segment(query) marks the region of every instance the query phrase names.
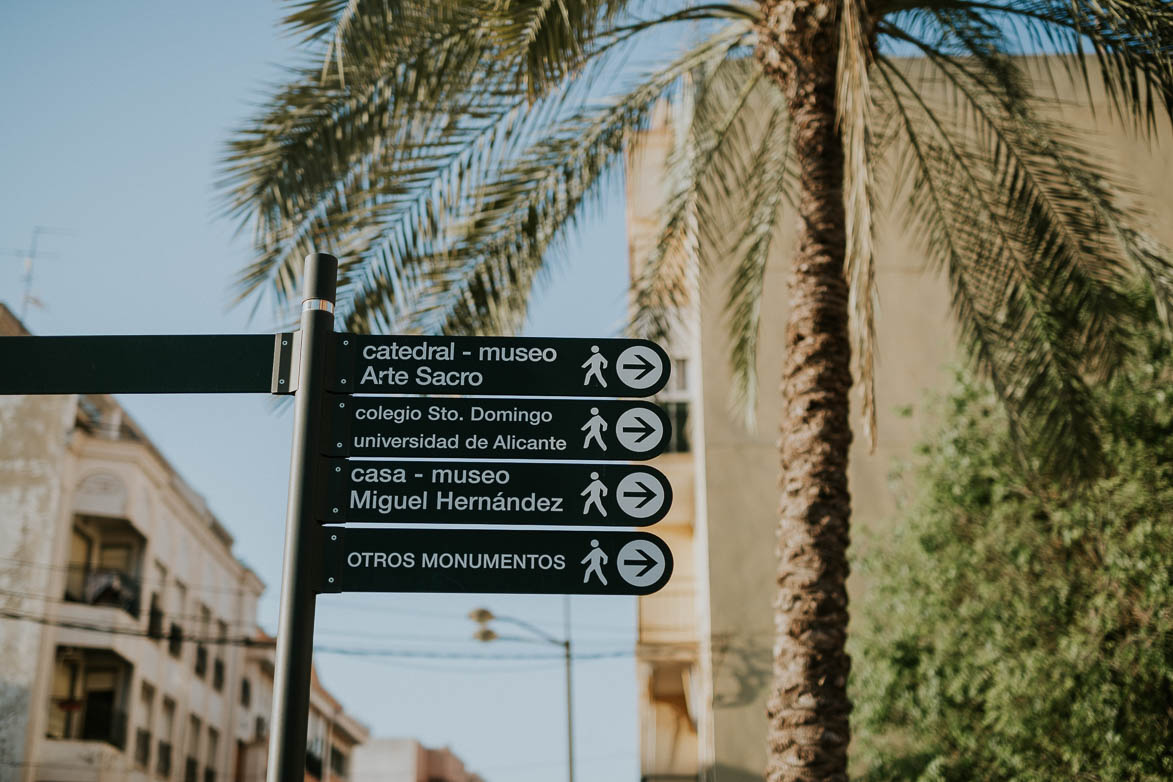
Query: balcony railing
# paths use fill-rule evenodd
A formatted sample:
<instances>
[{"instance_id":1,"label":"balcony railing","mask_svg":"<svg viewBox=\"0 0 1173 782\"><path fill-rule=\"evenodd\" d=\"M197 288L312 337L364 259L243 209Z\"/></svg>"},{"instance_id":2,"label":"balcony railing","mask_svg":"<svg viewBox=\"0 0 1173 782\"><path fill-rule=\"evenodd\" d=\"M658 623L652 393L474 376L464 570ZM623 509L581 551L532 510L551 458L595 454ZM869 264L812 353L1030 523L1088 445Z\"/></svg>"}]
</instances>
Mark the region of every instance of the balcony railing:
<instances>
[{"instance_id":1,"label":"balcony railing","mask_svg":"<svg viewBox=\"0 0 1173 782\"><path fill-rule=\"evenodd\" d=\"M305 767L306 773L318 779L322 779L323 760L321 756L307 751Z\"/></svg>"},{"instance_id":2,"label":"balcony railing","mask_svg":"<svg viewBox=\"0 0 1173 782\"><path fill-rule=\"evenodd\" d=\"M172 747L171 743L160 740L157 746L156 773L160 776L165 778L170 777L172 765Z\"/></svg>"},{"instance_id":3,"label":"balcony railing","mask_svg":"<svg viewBox=\"0 0 1173 782\"><path fill-rule=\"evenodd\" d=\"M125 572L111 569L92 568L85 566L69 565L65 593L66 601L95 605L116 606L137 618L140 611L140 592L141 588L139 580Z\"/></svg>"},{"instance_id":4,"label":"balcony railing","mask_svg":"<svg viewBox=\"0 0 1173 782\"><path fill-rule=\"evenodd\" d=\"M91 699L85 705L85 709L81 732L79 739L90 741L100 741L108 743L122 750L126 749L127 716L124 711L113 709L100 702L96 702Z\"/></svg>"}]
</instances>

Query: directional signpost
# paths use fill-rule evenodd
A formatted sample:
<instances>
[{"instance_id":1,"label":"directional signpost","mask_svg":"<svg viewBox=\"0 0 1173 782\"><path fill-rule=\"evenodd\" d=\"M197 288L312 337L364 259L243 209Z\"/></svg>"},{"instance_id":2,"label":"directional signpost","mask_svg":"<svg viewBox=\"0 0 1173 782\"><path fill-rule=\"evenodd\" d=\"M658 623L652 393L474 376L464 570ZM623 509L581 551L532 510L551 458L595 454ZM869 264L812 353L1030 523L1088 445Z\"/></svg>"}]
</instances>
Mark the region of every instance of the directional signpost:
<instances>
[{"instance_id":1,"label":"directional signpost","mask_svg":"<svg viewBox=\"0 0 1173 782\"><path fill-rule=\"evenodd\" d=\"M644 466L608 464L557 464L538 462L357 461L335 459L327 464L325 489L319 519L329 523L356 522L459 524L590 526L646 526L662 519L670 507L672 495L668 480L657 470Z\"/></svg>"},{"instance_id":2,"label":"directional signpost","mask_svg":"<svg viewBox=\"0 0 1173 782\"><path fill-rule=\"evenodd\" d=\"M654 536L638 532L608 532L403 530L330 528L326 545L327 568L322 592L456 592L608 595L613 594L648 594L665 585L671 572L672 557L665 543Z\"/></svg>"},{"instance_id":3,"label":"directional signpost","mask_svg":"<svg viewBox=\"0 0 1173 782\"><path fill-rule=\"evenodd\" d=\"M633 397L648 396L662 389L669 375L669 359L660 347L648 341L625 339L524 338L397 336L377 336L341 334L335 336L335 357L330 373L329 390L344 393L412 394L466 394L482 396L580 396Z\"/></svg>"},{"instance_id":4,"label":"directional signpost","mask_svg":"<svg viewBox=\"0 0 1173 782\"><path fill-rule=\"evenodd\" d=\"M668 441L671 426L665 413L653 404L637 401L534 399L443 399L412 397L332 399L329 409L332 428L323 450L330 455L365 457L398 457L405 456L458 458L584 460L648 459L660 453Z\"/></svg>"},{"instance_id":5,"label":"directional signpost","mask_svg":"<svg viewBox=\"0 0 1173 782\"><path fill-rule=\"evenodd\" d=\"M672 365L662 348L644 340L356 335L332 331L338 259L319 253L306 258L301 328L296 334L252 335L0 338L0 394L141 393L294 393L294 427L267 782L299 782L303 780L316 595L326 592L469 592L645 596L663 587L672 575L672 555L664 541L644 532L612 529L653 525L669 512L673 491L662 472L637 462L655 457L668 446L671 422L658 406L631 398L653 395L666 385ZM338 526L354 522L392 525L379 529ZM407 529L404 524L442 525L431 529Z\"/></svg>"}]
</instances>

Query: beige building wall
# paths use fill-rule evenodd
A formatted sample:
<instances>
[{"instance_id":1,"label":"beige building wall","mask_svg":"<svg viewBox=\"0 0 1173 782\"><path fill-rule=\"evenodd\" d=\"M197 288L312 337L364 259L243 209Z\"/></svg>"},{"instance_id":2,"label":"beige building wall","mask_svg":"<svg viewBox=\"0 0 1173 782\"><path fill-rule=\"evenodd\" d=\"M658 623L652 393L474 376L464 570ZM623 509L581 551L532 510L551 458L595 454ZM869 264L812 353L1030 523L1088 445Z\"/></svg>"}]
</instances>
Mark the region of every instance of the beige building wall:
<instances>
[{"instance_id":1,"label":"beige building wall","mask_svg":"<svg viewBox=\"0 0 1173 782\"><path fill-rule=\"evenodd\" d=\"M214 782L256 782L264 777L272 687L271 637L257 636L257 603L265 584L233 555L231 535L112 397L101 395L0 396L0 782L97 782L131 780ZM347 779L350 753L368 733L315 678L311 702L311 753L317 751L316 780L338 782ZM24 333L16 319L0 304L0 337Z\"/></svg>"},{"instance_id":2,"label":"beige building wall","mask_svg":"<svg viewBox=\"0 0 1173 782\"><path fill-rule=\"evenodd\" d=\"M465 768L464 763L447 748L436 749L425 747L415 739L401 738L384 738L369 741L358 747L354 754L353 782L483 782L481 777Z\"/></svg>"},{"instance_id":3,"label":"beige building wall","mask_svg":"<svg viewBox=\"0 0 1173 782\"><path fill-rule=\"evenodd\" d=\"M673 353L699 364L699 383L692 387L695 469L692 539L668 534L675 559L695 562L682 583L675 577L664 592L678 596L640 598L640 672L644 681L655 681L672 665L651 652L652 628L676 626L680 645L690 631L702 680L693 689L708 696L688 709L698 754L688 763L686 745L668 757L657 750L680 734L669 700L646 688L641 691L641 743L645 781L692 778L737 782L760 779L765 765L765 697L771 675L778 463L776 447L788 259L793 249L793 228L785 220L769 256L762 313L756 430L747 431L733 411L724 316L724 284L717 275L706 279L697 311L689 316L700 337L673 345ZM896 496L888 481L894 465L912 456L912 446L931 423L925 403L927 392L947 386L956 352L947 288L940 277L928 269L915 233L887 209L877 228L878 362L876 381L879 441L873 453L859 433L852 448L849 476L853 500L854 545L858 548L869 535L883 535L895 518ZM1132 201L1153 214L1144 226L1167 246L1173 246L1173 136L1164 122L1153 145L1124 133L1098 99L1094 117L1079 94L1068 84L1062 123L1088 133L1088 142L1125 185L1137 191ZM657 208L663 199L662 171L673 131L662 121L644 136L641 152L628 160L628 230L633 262L655 237ZM896 200L883 180L878 189L880 204ZM853 424L859 432L858 388L853 395ZM848 591L856 595L867 586L853 575Z\"/></svg>"}]
</instances>

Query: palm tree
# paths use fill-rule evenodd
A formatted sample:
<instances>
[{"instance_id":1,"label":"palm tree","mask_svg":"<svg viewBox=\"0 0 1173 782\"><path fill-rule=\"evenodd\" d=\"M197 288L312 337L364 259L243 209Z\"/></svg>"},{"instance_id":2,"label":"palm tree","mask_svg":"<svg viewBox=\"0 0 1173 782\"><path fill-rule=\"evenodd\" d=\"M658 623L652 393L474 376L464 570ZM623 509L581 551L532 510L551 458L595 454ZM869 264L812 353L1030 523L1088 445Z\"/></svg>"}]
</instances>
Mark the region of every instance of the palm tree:
<instances>
[{"instance_id":1,"label":"palm tree","mask_svg":"<svg viewBox=\"0 0 1173 782\"><path fill-rule=\"evenodd\" d=\"M949 283L963 343L977 368L990 378L1042 468L1075 477L1096 469L1099 429L1087 385L1116 368L1136 309L1132 286L1149 287L1167 323L1173 291L1172 267L1117 203L1111 176L1055 116L1054 68L1090 92L1102 81L1110 110L1145 134L1173 114L1173 8L1164 0L777 0L671 4L589 0L301 0L286 19L290 31L304 37L310 58L231 141L224 164L228 210L255 231L256 260L241 275L242 296L271 289L281 302L295 297L299 258L317 248L345 258L342 315L350 329L506 334L516 329L551 257L621 164L623 152L663 99L678 98L681 134L671 155L659 242L638 267L636 330L653 337L670 326L672 313L715 268L727 273L732 369L745 399L751 398L765 262L778 219L797 220L781 391L781 496L774 678L769 704L769 780L845 780L849 725L847 631L849 398L853 369L864 387L863 428L872 430L874 182L881 170L896 180L896 203ZM1021 51L1050 52L1032 81ZM644 71L631 60L656 61Z\"/></svg>"}]
</instances>

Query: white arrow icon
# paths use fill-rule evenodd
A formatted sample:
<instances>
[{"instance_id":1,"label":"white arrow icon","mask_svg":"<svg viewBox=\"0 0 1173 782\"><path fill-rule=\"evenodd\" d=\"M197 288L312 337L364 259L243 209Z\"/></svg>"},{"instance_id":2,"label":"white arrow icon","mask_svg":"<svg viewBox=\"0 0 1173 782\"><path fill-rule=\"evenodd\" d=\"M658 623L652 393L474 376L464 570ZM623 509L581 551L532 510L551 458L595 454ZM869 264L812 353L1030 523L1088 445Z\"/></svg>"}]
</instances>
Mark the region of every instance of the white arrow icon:
<instances>
[{"instance_id":1,"label":"white arrow icon","mask_svg":"<svg viewBox=\"0 0 1173 782\"><path fill-rule=\"evenodd\" d=\"M651 410L644 408L631 408L620 415L615 425L614 433L620 444L629 450L637 452L644 452L654 449L663 439L664 427L659 417Z\"/></svg>"},{"instance_id":2,"label":"white arrow icon","mask_svg":"<svg viewBox=\"0 0 1173 782\"><path fill-rule=\"evenodd\" d=\"M620 575L627 583L640 588L650 586L661 578L665 569L665 556L663 551L654 543L649 540L637 539L628 543L621 548L616 560L616 566Z\"/></svg>"},{"instance_id":3,"label":"white arrow icon","mask_svg":"<svg viewBox=\"0 0 1173 782\"><path fill-rule=\"evenodd\" d=\"M659 382L664 372L663 362L659 354L648 346L637 345L628 348L621 353L617 360L615 370L621 382L633 389L643 389L651 387Z\"/></svg>"},{"instance_id":4,"label":"white arrow icon","mask_svg":"<svg viewBox=\"0 0 1173 782\"><path fill-rule=\"evenodd\" d=\"M622 479L617 486L615 498L621 510L629 517L642 519L656 514L664 504L665 494L661 481L650 473L644 472L633 472Z\"/></svg>"}]
</instances>

